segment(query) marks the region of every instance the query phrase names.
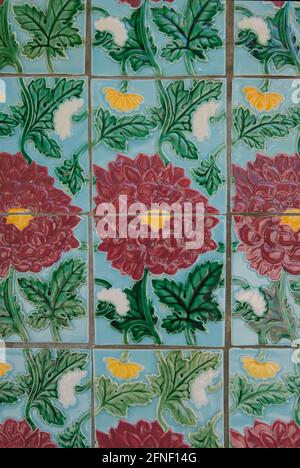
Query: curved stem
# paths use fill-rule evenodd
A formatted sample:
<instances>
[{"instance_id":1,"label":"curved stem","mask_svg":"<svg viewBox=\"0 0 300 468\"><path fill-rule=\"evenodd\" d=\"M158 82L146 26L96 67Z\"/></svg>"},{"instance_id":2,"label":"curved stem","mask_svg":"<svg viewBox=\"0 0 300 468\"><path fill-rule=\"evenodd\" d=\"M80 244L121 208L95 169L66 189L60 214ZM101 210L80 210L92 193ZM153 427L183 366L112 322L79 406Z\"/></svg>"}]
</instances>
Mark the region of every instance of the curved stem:
<instances>
[{"instance_id":1,"label":"curved stem","mask_svg":"<svg viewBox=\"0 0 300 468\"><path fill-rule=\"evenodd\" d=\"M164 136L161 134L159 137L158 143L159 153L159 154L165 165L168 165L169 163L169 161L167 157L164 152L163 146L164 142Z\"/></svg>"},{"instance_id":2,"label":"curved stem","mask_svg":"<svg viewBox=\"0 0 300 468\"><path fill-rule=\"evenodd\" d=\"M148 302L147 293L147 285L148 273L149 273L147 269L145 269L144 278L142 279L141 296L141 301L144 306L143 310L145 317L147 321L148 327L152 334L154 340L156 344L161 345L162 343L160 338L157 332L151 316L147 302Z\"/></svg>"},{"instance_id":3,"label":"curved stem","mask_svg":"<svg viewBox=\"0 0 300 468\"><path fill-rule=\"evenodd\" d=\"M295 329L294 324L291 320L290 313L291 308L288 303L287 296L287 290L286 292L287 284L287 273L283 270L280 280L276 284L276 290L279 306L279 311L287 327L291 340L293 341L299 338L298 334L297 334Z\"/></svg>"},{"instance_id":4,"label":"curved stem","mask_svg":"<svg viewBox=\"0 0 300 468\"><path fill-rule=\"evenodd\" d=\"M139 26L140 31L142 38L144 48L147 53L150 62L152 67L157 74L161 76L161 70L159 65L157 62L155 57L145 28L147 17L147 6L148 2L147 1L143 1L141 7L140 6L141 12Z\"/></svg>"},{"instance_id":5,"label":"curved stem","mask_svg":"<svg viewBox=\"0 0 300 468\"><path fill-rule=\"evenodd\" d=\"M241 5L236 5L235 7L235 11L240 13L244 15L244 16L251 17L255 15L248 9L248 8L240 6Z\"/></svg>"},{"instance_id":6,"label":"curved stem","mask_svg":"<svg viewBox=\"0 0 300 468\"><path fill-rule=\"evenodd\" d=\"M187 345L192 346L196 346L197 344L196 340L196 336L194 332L190 327L186 327L185 330L185 334Z\"/></svg>"},{"instance_id":7,"label":"curved stem","mask_svg":"<svg viewBox=\"0 0 300 468\"><path fill-rule=\"evenodd\" d=\"M103 279L95 278L95 283L96 285L101 286L107 289L111 289L112 288L112 284L109 282Z\"/></svg>"},{"instance_id":8,"label":"curved stem","mask_svg":"<svg viewBox=\"0 0 300 468\"><path fill-rule=\"evenodd\" d=\"M184 59L186 68L188 73L190 76L194 76L195 74L195 72L192 60L186 55L185 55Z\"/></svg>"},{"instance_id":9,"label":"curved stem","mask_svg":"<svg viewBox=\"0 0 300 468\"><path fill-rule=\"evenodd\" d=\"M49 73L55 73L55 72L51 56L50 55L48 48L46 51L46 58L47 66Z\"/></svg>"},{"instance_id":10,"label":"curved stem","mask_svg":"<svg viewBox=\"0 0 300 468\"><path fill-rule=\"evenodd\" d=\"M293 7L292 2L287 2L284 7L283 13L284 21L284 25L282 29L282 33L284 34L284 38L289 51L293 58L295 66L297 69L298 73L300 73L300 62L298 56L298 51L296 51L295 46L292 39L292 35L290 34L289 33L289 29L290 21L289 17Z\"/></svg>"},{"instance_id":11,"label":"curved stem","mask_svg":"<svg viewBox=\"0 0 300 468\"><path fill-rule=\"evenodd\" d=\"M29 164L31 164L32 160L28 153L27 154L26 147L27 133L31 126L33 115L32 117L32 113L33 105L31 96L28 90L23 78L20 78L19 81L23 94L24 99L28 113L26 116L26 119L24 127L22 132L20 145L21 147L21 151L23 155Z\"/></svg>"},{"instance_id":12,"label":"curved stem","mask_svg":"<svg viewBox=\"0 0 300 468\"><path fill-rule=\"evenodd\" d=\"M100 7L96 6L92 6L91 9L92 12L96 12L100 14L105 17L109 17L110 15L107 11Z\"/></svg>"},{"instance_id":13,"label":"curved stem","mask_svg":"<svg viewBox=\"0 0 300 468\"><path fill-rule=\"evenodd\" d=\"M51 334L53 338L56 343L60 343L61 341L61 337L59 331L59 330L52 322L51 327Z\"/></svg>"}]
</instances>

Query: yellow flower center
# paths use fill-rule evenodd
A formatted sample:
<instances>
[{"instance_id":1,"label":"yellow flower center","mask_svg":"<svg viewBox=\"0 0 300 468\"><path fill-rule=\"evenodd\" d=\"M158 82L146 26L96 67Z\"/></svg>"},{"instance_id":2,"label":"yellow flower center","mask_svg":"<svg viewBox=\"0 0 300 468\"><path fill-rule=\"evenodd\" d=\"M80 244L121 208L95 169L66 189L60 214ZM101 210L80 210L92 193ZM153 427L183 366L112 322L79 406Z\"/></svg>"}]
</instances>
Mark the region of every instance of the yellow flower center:
<instances>
[{"instance_id":1,"label":"yellow flower center","mask_svg":"<svg viewBox=\"0 0 300 468\"><path fill-rule=\"evenodd\" d=\"M4 94L0 92L0 102L3 103L5 102L5 95Z\"/></svg>"},{"instance_id":2,"label":"yellow flower center","mask_svg":"<svg viewBox=\"0 0 300 468\"><path fill-rule=\"evenodd\" d=\"M8 211L9 214L6 219L6 224L12 224L14 225L21 231L28 227L33 217L32 215L25 213L29 213L29 210L27 210L23 208L13 208L9 210Z\"/></svg>"},{"instance_id":3,"label":"yellow flower center","mask_svg":"<svg viewBox=\"0 0 300 468\"><path fill-rule=\"evenodd\" d=\"M291 209L286 212L290 214L288 214L284 216L281 217L281 221L280 224L289 226L295 233L299 231L300 230L300 209ZM292 214L299 215L299 216L292 216Z\"/></svg>"},{"instance_id":4,"label":"yellow flower center","mask_svg":"<svg viewBox=\"0 0 300 468\"><path fill-rule=\"evenodd\" d=\"M159 231L159 230L164 228L167 222L169 222L171 217L169 212L165 210L156 209L157 210L149 210L145 212L140 215L140 219L141 225L149 225L153 231Z\"/></svg>"}]
</instances>

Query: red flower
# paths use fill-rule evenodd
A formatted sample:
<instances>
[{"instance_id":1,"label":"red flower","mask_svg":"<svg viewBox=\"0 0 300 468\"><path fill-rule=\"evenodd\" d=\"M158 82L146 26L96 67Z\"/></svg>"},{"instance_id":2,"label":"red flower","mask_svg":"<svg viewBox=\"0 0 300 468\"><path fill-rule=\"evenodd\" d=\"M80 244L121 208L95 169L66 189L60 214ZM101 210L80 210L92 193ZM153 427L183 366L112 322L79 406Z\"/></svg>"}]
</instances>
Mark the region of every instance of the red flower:
<instances>
[{"instance_id":1,"label":"red flower","mask_svg":"<svg viewBox=\"0 0 300 468\"><path fill-rule=\"evenodd\" d=\"M45 432L41 432L38 428L33 431L26 421L20 421L8 420L1 424L0 425L0 449L9 449L40 448L49 449L58 448L56 444L51 441L51 435Z\"/></svg>"},{"instance_id":2,"label":"red flower","mask_svg":"<svg viewBox=\"0 0 300 468\"><path fill-rule=\"evenodd\" d=\"M294 421L287 423L281 420L276 420L271 426L264 422L256 421L255 420L253 428L246 428L243 435L234 430L231 430L231 441L234 448L239 449L285 449L300 448L300 429Z\"/></svg>"},{"instance_id":3,"label":"red flower","mask_svg":"<svg viewBox=\"0 0 300 468\"><path fill-rule=\"evenodd\" d=\"M94 169L97 193L95 200L97 207L104 203L112 203L116 209L117 217L122 216L122 210L119 206L119 197L123 195L127 196L129 208L133 203L143 203L149 211L154 203L171 205L175 203L182 205L188 202L193 204L202 203L205 208L205 213L212 214L218 214L217 210L208 205L207 199L199 192L190 188L191 182L186 176L183 169L169 165L165 166L158 155L150 157L140 153L135 160L119 155L116 161L109 163L108 170L95 166ZM149 237L145 239L123 238L119 234L119 226L117 226L117 238L104 238L99 250L107 253L107 257L113 267L119 269L122 274L131 276L135 280L140 280L143 276L146 267L152 274L160 274L165 273L171 275L175 274L178 270L186 268L194 264L200 254L216 249L217 245L211 237L211 229L218 224L218 220L211 216L206 216L204 223L204 240L203 245L196 249L186 249L186 243L191 240L184 234L181 239L174 236L169 239L163 238L162 233L155 239ZM172 234L175 222L170 221ZM196 216L196 212L192 218L194 227ZM97 233L101 239L101 232Z\"/></svg>"},{"instance_id":4,"label":"red flower","mask_svg":"<svg viewBox=\"0 0 300 468\"><path fill-rule=\"evenodd\" d=\"M132 8L139 8L141 6L142 0L119 0L120 3L125 3L129 4ZM175 0L162 0L167 2L170 3L171 3ZM154 2L158 2L161 0L150 0Z\"/></svg>"},{"instance_id":5,"label":"red flower","mask_svg":"<svg viewBox=\"0 0 300 468\"><path fill-rule=\"evenodd\" d=\"M236 194L234 198L234 212L247 213L262 212L273 214L267 217L235 216L235 227L240 243L239 250L245 253L251 267L258 271L262 275L266 275L272 280L279 280L283 269L294 276L300 274L300 217L291 216L287 215L300 213L300 159L298 155L291 156L280 154L274 158L258 155L254 163L248 163L246 170L238 166L233 167L236 186ZM280 218L272 213L288 213Z\"/></svg>"},{"instance_id":6,"label":"red flower","mask_svg":"<svg viewBox=\"0 0 300 468\"><path fill-rule=\"evenodd\" d=\"M272 3L273 3L275 7L280 8L281 8L285 5L286 1L287 0L267 0Z\"/></svg>"},{"instance_id":7,"label":"red flower","mask_svg":"<svg viewBox=\"0 0 300 468\"><path fill-rule=\"evenodd\" d=\"M132 424L121 420L116 428L111 428L108 434L98 431L97 432L97 439L99 448L179 448L189 448L190 446L185 443L183 434L176 433L171 430L164 432L158 422L149 422L142 420L135 424Z\"/></svg>"},{"instance_id":8,"label":"red flower","mask_svg":"<svg viewBox=\"0 0 300 468\"><path fill-rule=\"evenodd\" d=\"M57 262L61 257L62 253L79 246L78 240L74 237L73 228L80 222L80 218L76 215L80 210L78 207L71 205L71 198L62 191L53 187L54 179L48 175L48 169L35 163L29 165L21 154L13 155L6 153L0 153L0 212L8 214L0 216L0 276L5 278L11 266L21 272L40 272L43 267L48 267ZM39 213L60 213L63 215L41 216L32 216Z\"/></svg>"}]
</instances>

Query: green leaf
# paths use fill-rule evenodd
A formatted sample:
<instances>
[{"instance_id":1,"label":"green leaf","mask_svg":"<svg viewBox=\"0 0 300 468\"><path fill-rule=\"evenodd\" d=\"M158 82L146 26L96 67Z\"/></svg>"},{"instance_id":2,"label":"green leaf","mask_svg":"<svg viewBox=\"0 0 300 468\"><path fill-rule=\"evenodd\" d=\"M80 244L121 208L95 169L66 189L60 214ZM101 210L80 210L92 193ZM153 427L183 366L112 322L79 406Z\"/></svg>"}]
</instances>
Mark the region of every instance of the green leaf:
<instances>
[{"instance_id":1,"label":"green leaf","mask_svg":"<svg viewBox=\"0 0 300 468\"><path fill-rule=\"evenodd\" d=\"M189 434L189 439L191 443L193 448L206 449L204 448L211 449L217 449L221 448L219 436L216 433L214 425L210 420L206 426L199 428L197 432Z\"/></svg>"},{"instance_id":2,"label":"green leaf","mask_svg":"<svg viewBox=\"0 0 300 468\"><path fill-rule=\"evenodd\" d=\"M18 126L18 122L12 117L6 114L2 113L0 113L0 137L7 136L12 136L15 132L15 131Z\"/></svg>"},{"instance_id":3,"label":"green leaf","mask_svg":"<svg viewBox=\"0 0 300 468\"><path fill-rule=\"evenodd\" d=\"M210 49L216 49L222 47L223 43L218 30L212 27L214 25L217 14L221 11L221 4L220 0L189 0L187 4L187 8L184 16L176 10L165 6L152 9L153 16L153 20L160 32L164 33L168 39L169 43L163 48L161 54L163 58L172 63L177 62L183 58L187 58L197 62L197 60L204 61L208 61L207 52Z\"/></svg>"},{"instance_id":4,"label":"green leaf","mask_svg":"<svg viewBox=\"0 0 300 468\"><path fill-rule=\"evenodd\" d=\"M111 149L119 151L126 151L128 148L128 142L132 139L142 139L149 136L155 125L143 115L137 114L129 116L117 117L108 111L99 108L96 114L95 121L96 139L98 144L103 143Z\"/></svg>"},{"instance_id":5,"label":"green leaf","mask_svg":"<svg viewBox=\"0 0 300 468\"><path fill-rule=\"evenodd\" d=\"M264 412L267 407L280 406L286 404L290 396L290 393L287 387L280 381L276 381L260 383L251 383L244 377L237 375L232 378L231 385L231 391L234 402L234 407L249 416L260 417L264 415Z\"/></svg>"},{"instance_id":6,"label":"green leaf","mask_svg":"<svg viewBox=\"0 0 300 468\"><path fill-rule=\"evenodd\" d=\"M64 432L58 434L57 439L58 443L61 448L74 449L72 448L82 449L87 448L87 438L83 433L81 429L81 424L76 420L72 425L66 428Z\"/></svg>"},{"instance_id":7,"label":"green leaf","mask_svg":"<svg viewBox=\"0 0 300 468\"><path fill-rule=\"evenodd\" d=\"M13 33L11 24L9 21L8 16L9 0L5 0L0 8L0 70L8 66L14 67L20 73L18 62L19 46L17 42L15 33Z\"/></svg>"},{"instance_id":8,"label":"green leaf","mask_svg":"<svg viewBox=\"0 0 300 468\"><path fill-rule=\"evenodd\" d=\"M5 381L0 381L0 405L5 404L11 404L16 403L19 401L19 397L24 394L21 388L15 384L13 382L4 380Z\"/></svg>"},{"instance_id":9,"label":"green leaf","mask_svg":"<svg viewBox=\"0 0 300 468\"><path fill-rule=\"evenodd\" d=\"M168 136L167 141L172 145L173 149L177 155L185 159L193 160L197 160L198 158L198 150L195 144L190 141L185 137L184 133L178 131L177 133L169 133Z\"/></svg>"},{"instance_id":10,"label":"green leaf","mask_svg":"<svg viewBox=\"0 0 300 468\"><path fill-rule=\"evenodd\" d=\"M257 117L247 109L241 107L234 110L234 127L239 141L241 141L250 148L253 149L264 150L266 147L267 138L279 138L287 136L295 126L295 122L289 117L283 114L275 114L265 115L261 117Z\"/></svg>"},{"instance_id":11,"label":"green leaf","mask_svg":"<svg viewBox=\"0 0 300 468\"><path fill-rule=\"evenodd\" d=\"M300 305L300 280L296 280L294 281L290 281L289 285L291 293L293 297L293 298L297 305Z\"/></svg>"},{"instance_id":12,"label":"green leaf","mask_svg":"<svg viewBox=\"0 0 300 468\"><path fill-rule=\"evenodd\" d=\"M159 397L158 414L160 420L164 420L164 413L168 412L176 423L183 426L197 426L197 419L195 414L186 404L191 399L191 384L199 375L211 369L216 369L220 363L220 354L214 352L192 351L187 358L184 356L182 351L171 351L165 355L160 352L157 353L158 361L158 375L150 376L146 376L154 392Z\"/></svg>"},{"instance_id":13,"label":"green leaf","mask_svg":"<svg viewBox=\"0 0 300 468\"><path fill-rule=\"evenodd\" d=\"M28 139L32 141L38 151L42 154L46 155L51 158L61 158L62 154L61 148L57 142L53 139L49 138L47 132L42 131L36 132L38 131L31 131L28 135Z\"/></svg>"},{"instance_id":14,"label":"green leaf","mask_svg":"<svg viewBox=\"0 0 300 468\"><path fill-rule=\"evenodd\" d=\"M18 283L25 299L35 307L35 311L29 315L27 322L33 329L40 330L49 327L56 330L71 328L71 321L82 317L87 313L82 300L79 296L80 287L86 283L86 263L79 259L71 259L63 262L58 267L53 273L49 282L45 282L33 277L29 277L19 278Z\"/></svg>"},{"instance_id":15,"label":"green leaf","mask_svg":"<svg viewBox=\"0 0 300 468\"><path fill-rule=\"evenodd\" d=\"M224 184L224 178L221 170L217 165L214 157L210 156L209 160L203 160L200 164L200 166L192 170L193 179L202 187L204 187L209 195L211 196L216 194L221 186Z\"/></svg>"},{"instance_id":16,"label":"green leaf","mask_svg":"<svg viewBox=\"0 0 300 468\"><path fill-rule=\"evenodd\" d=\"M62 426L65 424L66 418L62 411L54 405L51 401L46 398L41 399L36 399L31 407L36 409L40 416L46 423L51 425Z\"/></svg>"},{"instance_id":17,"label":"green leaf","mask_svg":"<svg viewBox=\"0 0 300 468\"><path fill-rule=\"evenodd\" d=\"M61 167L56 167L55 171L61 183L67 187L73 195L77 195L81 190L85 181L85 171L76 155L72 155L74 156L70 159L66 159Z\"/></svg>"},{"instance_id":18,"label":"green leaf","mask_svg":"<svg viewBox=\"0 0 300 468\"><path fill-rule=\"evenodd\" d=\"M129 71L127 66L130 66L132 70L136 72L146 68L153 68L152 58L149 53L148 46L150 49L151 55L156 56L157 48L153 39L150 28L145 27L142 10L141 8L133 12L130 18L124 18L123 20L128 34L128 38L123 48L115 44L114 39L111 33L97 31L95 35L95 40L93 45L97 47L103 47L111 58L116 62L120 63L122 72L125 74Z\"/></svg>"},{"instance_id":19,"label":"green leaf","mask_svg":"<svg viewBox=\"0 0 300 468\"><path fill-rule=\"evenodd\" d=\"M114 382L109 378L102 376L96 380L95 396L97 401L97 411L105 411L109 414L116 417L127 417L129 408L136 406L145 406L150 403L153 397L153 393L147 384L139 382L131 383L127 383L120 385Z\"/></svg>"},{"instance_id":20,"label":"green leaf","mask_svg":"<svg viewBox=\"0 0 300 468\"><path fill-rule=\"evenodd\" d=\"M180 333L186 330L188 338L188 333L190 330L194 334L197 330L206 331L206 326L209 321L215 322L222 320L222 314L215 300L214 293L221 281L223 269L223 265L217 262L211 262L209 261L195 267L189 274L185 284L177 283L166 278L159 280L153 280L153 284L154 290L161 303L165 305L173 311L172 315L168 315L163 321L162 327L166 329L168 333ZM187 344L196 344L190 342Z\"/></svg>"},{"instance_id":21,"label":"green leaf","mask_svg":"<svg viewBox=\"0 0 300 468\"><path fill-rule=\"evenodd\" d=\"M23 49L25 56L31 60L37 59L46 55L48 63L54 58L67 58L66 50L69 48L74 48L82 45L83 43L79 30L75 25L75 20L78 14L84 10L82 0L48 0L47 10L42 10L34 5L30 5L26 3L22 5L14 5L14 11L15 17L21 28L31 36L32 40L25 45ZM51 66L49 71L53 71Z\"/></svg>"},{"instance_id":22,"label":"green leaf","mask_svg":"<svg viewBox=\"0 0 300 468\"><path fill-rule=\"evenodd\" d=\"M15 285L11 273L8 278L0 282L0 338L4 340L14 335L21 336L22 332L20 328L24 321L24 315L20 304L17 300L15 293ZM24 337L22 335L22 340Z\"/></svg>"}]
</instances>

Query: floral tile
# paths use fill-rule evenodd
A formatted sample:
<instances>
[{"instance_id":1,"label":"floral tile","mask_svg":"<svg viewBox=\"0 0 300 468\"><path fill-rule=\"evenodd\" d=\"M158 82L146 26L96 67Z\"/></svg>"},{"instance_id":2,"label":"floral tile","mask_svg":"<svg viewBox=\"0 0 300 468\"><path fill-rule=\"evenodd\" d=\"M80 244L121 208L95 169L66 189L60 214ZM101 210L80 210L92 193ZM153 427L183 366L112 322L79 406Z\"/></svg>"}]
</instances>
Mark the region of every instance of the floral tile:
<instances>
[{"instance_id":1,"label":"floral tile","mask_svg":"<svg viewBox=\"0 0 300 468\"><path fill-rule=\"evenodd\" d=\"M2 215L0 217L0 338L6 341L40 342L51 342L86 343L88 339L88 331L87 246L87 218L81 218L76 215L57 216L34 216L27 213Z\"/></svg>"},{"instance_id":2,"label":"floral tile","mask_svg":"<svg viewBox=\"0 0 300 468\"><path fill-rule=\"evenodd\" d=\"M291 344L296 340L300 339L300 298L299 294L300 286L299 277L300 271L299 248L300 217L292 215L278 216L274 214L272 217L256 216L235 216L234 229L237 241L233 247L238 251L233 254L233 314L233 323L232 328L234 345L246 345L259 344L264 345Z\"/></svg>"},{"instance_id":3,"label":"floral tile","mask_svg":"<svg viewBox=\"0 0 300 468\"><path fill-rule=\"evenodd\" d=\"M231 442L233 448L241 449L246 448L259 449L290 448L300 448L299 391L300 380L299 367L299 349L295 350L284 349L278 350L265 348L260 351L251 349L233 349L230 354L231 376L231 408L230 412Z\"/></svg>"},{"instance_id":4,"label":"floral tile","mask_svg":"<svg viewBox=\"0 0 300 468\"><path fill-rule=\"evenodd\" d=\"M299 180L299 156L294 154L300 151L299 129L300 125L299 113L300 91L300 84L299 80L281 79L272 80L244 79L235 79L234 83L233 114L233 174L234 178L233 195L233 212L245 213L294 212L300 207L298 199Z\"/></svg>"},{"instance_id":5,"label":"floral tile","mask_svg":"<svg viewBox=\"0 0 300 468\"><path fill-rule=\"evenodd\" d=\"M225 218L206 217L204 221L206 238L201 248L194 251L184 248L171 249L170 241L165 239L155 240L148 244L149 240L144 240L144 249L138 241L127 239L119 245L114 239L105 239L101 243L98 236L100 219L96 218L95 249L96 341L99 345L132 344L176 345L223 346L224 342L225 292L225 237L226 227ZM147 256L143 254L145 247L148 251Z\"/></svg>"},{"instance_id":6,"label":"floral tile","mask_svg":"<svg viewBox=\"0 0 300 468\"><path fill-rule=\"evenodd\" d=\"M202 192L204 196L209 198L209 203L222 214L226 212L226 81L220 80L200 80L192 82L188 80L162 81L149 80L119 81L92 80L92 100L94 119L93 162L97 166L103 166L117 158L118 152L134 158L141 153L148 155L158 154L165 165L169 163L185 171L185 176L192 180L194 188Z\"/></svg>"},{"instance_id":7,"label":"floral tile","mask_svg":"<svg viewBox=\"0 0 300 468\"><path fill-rule=\"evenodd\" d=\"M235 0L235 74L240 75L251 74L255 75L266 74L299 75L300 68L299 53L300 15L300 5L298 1L273 0L264 1L248 0Z\"/></svg>"},{"instance_id":8,"label":"floral tile","mask_svg":"<svg viewBox=\"0 0 300 468\"><path fill-rule=\"evenodd\" d=\"M149 1L139 0L113 0L109 3L103 0L92 0L92 41L93 45L92 58L93 75L102 76L139 75L145 76L149 75L178 76L189 75L223 75L225 71L225 2L221 0L170 0L153 0Z\"/></svg>"},{"instance_id":9,"label":"floral tile","mask_svg":"<svg viewBox=\"0 0 300 468\"><path fill-rule=\"evenodd\" d=\"M88 149L87 94L87 84L85 79L51 78L2 78L0 82L0 130L1 145L0 162L0 210L6 212L11 209L20 208L29 210L36 213L64 213L72 211L89 211L90 206L88 182L89 178Z\"/></svg>"},{"instance_id":10,"label":"floral tile","mask_svg":"<svg viewBox=\"0 0 300 468\"><path fill-rule=\"evenodd\" d=\"M158 351L136 351L124 352L113 350L100 351L96 350L94 355L95 371L95 393L96 437L98 448L190 448L220 448L223 443L223 376L221 351Z\"/></svg>"},{"instance_id":11,"label":"floral tile","mask_svg":"<svg viewBox=\"0 0 300 468\"><path fill-rule=\"evenodd\" d=\"M90 358L89 351L81 350L23 349L7 349L1 348L0 354L0 448L82 448L91 446L90 411L91 397L90 392L91 380Z\"/></svg>"},{"instance_id":12,"label":"floral tile","mask_svg":"<svg viewBox=\"0 0 300 468\"><path fill-rule=\"evenodd\" d=\"M34 73L85 74L85 28L86 20L85 16L86 4L85 0L35 0L34 4L25 0L0 0L0 20L1 24L0 39L0 73Z\"/></svg>"}]
</instances>

